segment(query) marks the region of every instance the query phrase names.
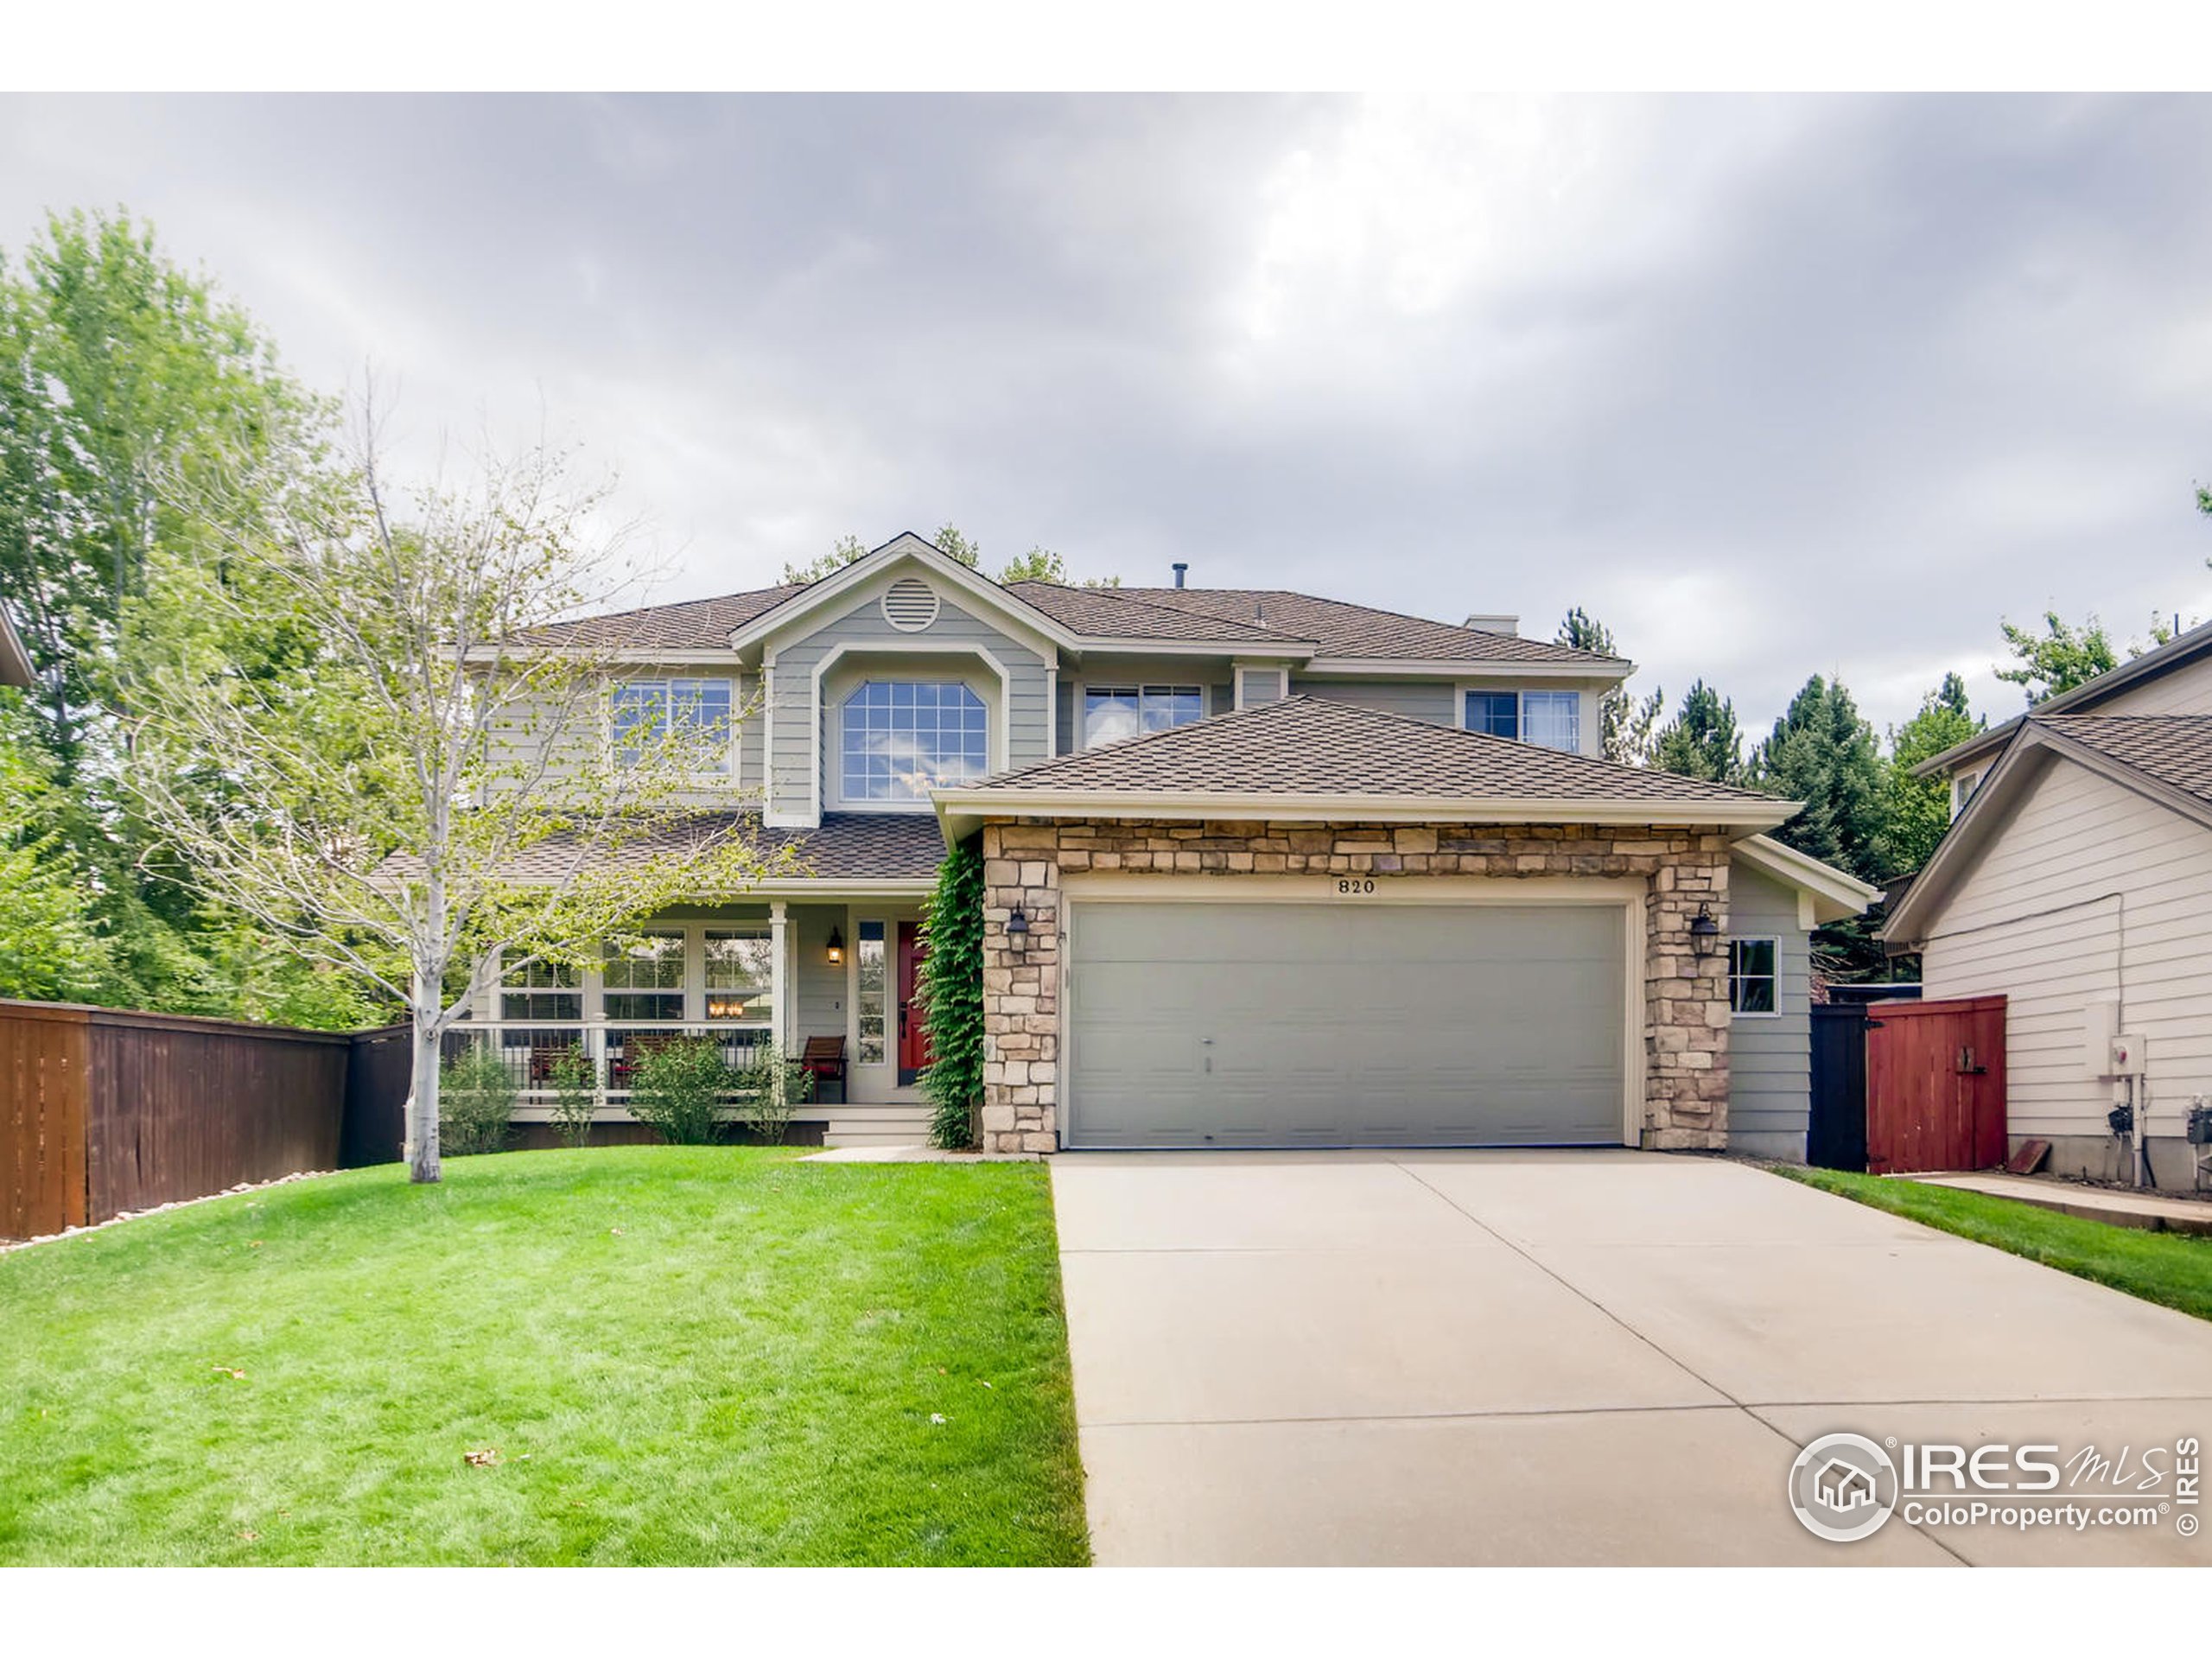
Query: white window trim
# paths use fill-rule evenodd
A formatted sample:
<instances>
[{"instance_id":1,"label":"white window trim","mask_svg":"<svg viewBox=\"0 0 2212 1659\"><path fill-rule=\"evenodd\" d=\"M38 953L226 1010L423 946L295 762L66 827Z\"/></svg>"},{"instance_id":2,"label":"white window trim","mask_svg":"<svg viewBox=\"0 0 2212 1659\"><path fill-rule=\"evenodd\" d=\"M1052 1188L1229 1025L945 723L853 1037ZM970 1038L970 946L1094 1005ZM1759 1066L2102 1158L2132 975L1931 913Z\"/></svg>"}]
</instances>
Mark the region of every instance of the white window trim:
<instances>
[{"instance_id":1,"label":"white window trim","mask_svg":"<svg viewBox=\"0 0 2212 1659\"><path fill-rule=\"evenodd\" d=\"M1589 755L1587 694L1580 688L1539 687L1529 688L1479 682L1460 681L1453 683L1453 725L1457 729L1471 730L1467 722L1467 702L1470 694L1510 695L1516 699L1516 736L1513 740L1555 753ZM1522 734L1528 729L1524 698L1532 692L1545 696L1573 696L1576 699L1575 748L1560 749L1549 745L1532 743Z\"/></svg>"},{"instance_id":2,"label":"white window trim","mask_svg":"<svg viewBox=\"0 0 2212 1659\"><path fill-rule=\"evenodd\" d=\"M615 706L620 690L632 684L668 684L679 680L703 682L718 681L729 687L730 704L728 735L728 764L725 770L685 773L686 783L702 789L737 791L742 788L741 732L744 706L744 683L742 674L670 673L640 675L613 679L607 686L601 709L602 765L611 770L616 766Z\"/></svg>"},{"instance_id":3,"label":"white window trim","mask_svg":"<svg viewBox=\"0 0 2212 1659\"><path fill-rule=\"evenodd\" d=\"M997 682L995 698L982 693L986 709L987 772L993 774L1008 768L1011 676L1004 663L986 647L969 642L934 642L904 639L896 642L847 642L828 652L811 671L810 704L815 715L810 736L810 817L800 823L817 825L825 809L873 812L932 812L935 805L928 798L916 802L845 800L842 787L842 765L834 788L826 782L825 733L842 758L842 695L834 707L828 700L827 690L834 666L848 656L880 657L887 659L962 657L976 658ZM975 688L968 675L939 671L935 677L960 679ZM791 824L789 814L769 818L771 823Z\"/></svg>"},{"instance_id":4,"label":"white window trim","mask_svg":"<svg viewBox=\"0 0 2212 1659\"><path fill-rule=\"evenodd\" d=\"M1072 722L1076 753L1091 748L1088 740L1086 707L1088 696L1096 690L1136 690L1140 701L1139 729L1135 736L1145 735L1141 722L1141 697L1147 690L1198 691L1201 721L1211 715L1212 688L1201 678L1187 680L1110 677L1096 680L1084 679L1074 683Z\"/></svg>"},{"instance_id":5,"label":"white window trim","mask_svg":"<svg viewBox=\"0 0 2212 1659\"><path fill-rule=\"evenodd\" d=\"M1783 977L1779 937L1771 935L1757 934L1732 937L1728 941L1732 958L1733 948L1739 944L1766 944L1772 948L1773 971L1770 976L1740 976L1733 971L1732 960L1727 976L1732 1020L1778 1019L1782 1017L1781 997ZM1735 1007L1735 988L1739 980L1770 977L1774 987L1773 1007L1766 1010L1742 1010Z\"/></svg>"}]
</instances>

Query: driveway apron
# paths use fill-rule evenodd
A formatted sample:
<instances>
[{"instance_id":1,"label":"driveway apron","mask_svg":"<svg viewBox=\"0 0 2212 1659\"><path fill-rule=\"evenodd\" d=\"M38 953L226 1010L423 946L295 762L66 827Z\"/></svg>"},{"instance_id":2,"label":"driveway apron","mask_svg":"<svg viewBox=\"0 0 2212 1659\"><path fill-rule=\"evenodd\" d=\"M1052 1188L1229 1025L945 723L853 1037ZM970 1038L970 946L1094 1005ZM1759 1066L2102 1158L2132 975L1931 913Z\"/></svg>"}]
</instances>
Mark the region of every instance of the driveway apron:
<instances>
[{"instance_id":1,"label":"driveway apron","mask_svg":"<svg viewBox=\"0 0 2212 1659\"><path fill-rule=\"evenodd\" d=\"M2143 1446L2212 1431L2212 1325L1738 1164L1629 1151L1061 1154L1052 1164L1094 1551L1100 1564L1906 1564L2212 1561L2212 1549L2175 1531L1923 1530L1896 1516L1870 1539L1843 1546L1814 1537L1791 1514L1784 1483L1803 1442L1842 1428L1883 1439Z\"/></svg>"}]
</instances>

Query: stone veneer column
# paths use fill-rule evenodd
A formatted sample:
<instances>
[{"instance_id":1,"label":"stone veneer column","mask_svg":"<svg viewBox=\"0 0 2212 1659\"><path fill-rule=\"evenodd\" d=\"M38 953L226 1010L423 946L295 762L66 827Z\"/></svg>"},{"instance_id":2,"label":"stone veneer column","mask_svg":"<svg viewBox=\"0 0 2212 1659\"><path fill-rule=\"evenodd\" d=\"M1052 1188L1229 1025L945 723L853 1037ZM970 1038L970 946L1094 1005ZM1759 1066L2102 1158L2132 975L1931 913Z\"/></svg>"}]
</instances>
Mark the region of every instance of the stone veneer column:
<instances>
[{"instance_id":1,"label":"stone veneer column","mask_svg":"<svg viewBox=\"0 0 2212 1659\"><path fill-rule=\"evenodd\" d=\"M984 869L983 993L985 1020L984 1087L980 1138L984 1151L997 1153L1050 1153L1058 1148L1056 1103L1059 1034L1058 827L1052 824L988 824L982 831ZM1011 935L1006 924L1017 906L1029 924L1026 935Z\"/></svg>"},{"instance_id":2,"label":"stone veneer column","mask_svg":"<svg viewBox=\"0 0 2212 1659\"><path fill-rule=\"evenodd\" d=\"M1726 1144L1730 1017L1725 945L1700 959L1688 930L1702 904L1726 933L1728 919L1728 837L1681 830L1568 825L1526 827L1074 821L1057 823L995 823L983 827L985 1070L981 1143L988 1153L1034 1153L1057 1150L1059 1046L1060 878L1063 872L1117 870L1233 881L1244 874L1642 878L1646 884L1643 1052L1643 1145L1661 1149L1720 1149ZM1019 949L1005 925L1017 906L1030 924Z\"/></svg>"}]
</instances>

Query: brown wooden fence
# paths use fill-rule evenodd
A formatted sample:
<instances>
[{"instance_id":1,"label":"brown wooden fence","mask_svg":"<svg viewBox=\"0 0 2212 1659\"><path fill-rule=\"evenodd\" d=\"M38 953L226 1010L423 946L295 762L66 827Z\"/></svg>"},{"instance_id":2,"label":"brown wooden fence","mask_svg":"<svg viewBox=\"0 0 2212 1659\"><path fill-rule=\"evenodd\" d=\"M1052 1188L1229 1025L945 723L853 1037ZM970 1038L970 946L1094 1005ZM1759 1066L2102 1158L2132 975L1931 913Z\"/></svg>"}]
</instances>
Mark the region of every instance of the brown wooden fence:
<instances>
[{"instance_id":1,"label":"brown wooden fence","mask_svg":"<svg viewBox=\"0 0 2212 1659\"><path fill-rule=\"evenodd\" d=\"M339 1166L352 1037L195 1017L0 1000L0 1237L33 1237L175 1200L208 1195L238 1184Z\"/></svg>"},{"instance_id":2,"label":"brown wooden fence","mask_svg":"<svg viewBox=\"0 0 2212 1659\"><path fill-rule=\"evenodd\" d=\"M2000 1166L2007 1155L2006 1078L2006 998L1999 996L1918 1002L1876 1002L1867 1009L1866 1146L1868 1171L1876 1173L1977 1170Z\"/></svg>"}]
</instances>

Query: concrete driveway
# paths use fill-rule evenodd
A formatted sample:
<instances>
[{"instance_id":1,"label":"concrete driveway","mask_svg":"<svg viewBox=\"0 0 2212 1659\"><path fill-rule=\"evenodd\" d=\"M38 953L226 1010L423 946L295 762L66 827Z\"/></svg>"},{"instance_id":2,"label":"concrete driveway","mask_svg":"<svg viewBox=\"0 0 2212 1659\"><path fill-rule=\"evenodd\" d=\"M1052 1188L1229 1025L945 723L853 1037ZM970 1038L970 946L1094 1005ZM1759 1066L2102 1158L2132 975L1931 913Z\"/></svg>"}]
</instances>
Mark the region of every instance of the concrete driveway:
<instances>
[{"instance_id":1,"label":"concrete driveway","mask_svg":"<svg viewBox=\"0 0 2212 1659\"><path fill-rule=\"evenodd\" d=\"M1064 1154L1052 1161L1094 1549L1101 1564L2212 1563L2207 1539L2179 1537L2171 1514L2151 1530L1913 1527L1898 1516L1867 1541L1841 1546L1814 1538L1790 1513L1784 1482L1802 1443L1836 1429L1885 1440L2136 1447L2212 1434L2212 1325L1742 1166L1698 1158L1592 1152Z\"/></svg>"}]
</instances>

